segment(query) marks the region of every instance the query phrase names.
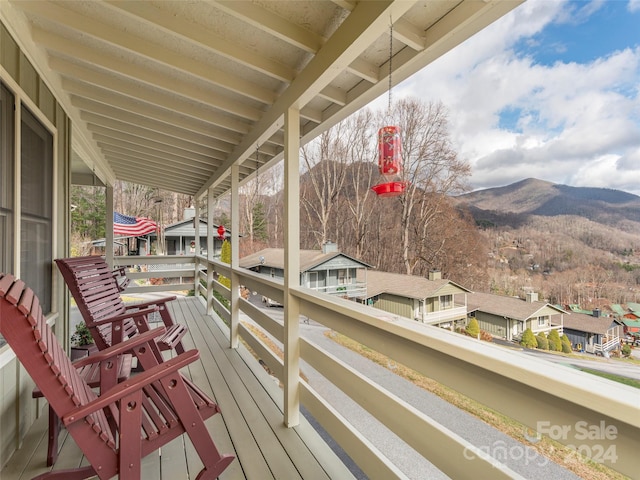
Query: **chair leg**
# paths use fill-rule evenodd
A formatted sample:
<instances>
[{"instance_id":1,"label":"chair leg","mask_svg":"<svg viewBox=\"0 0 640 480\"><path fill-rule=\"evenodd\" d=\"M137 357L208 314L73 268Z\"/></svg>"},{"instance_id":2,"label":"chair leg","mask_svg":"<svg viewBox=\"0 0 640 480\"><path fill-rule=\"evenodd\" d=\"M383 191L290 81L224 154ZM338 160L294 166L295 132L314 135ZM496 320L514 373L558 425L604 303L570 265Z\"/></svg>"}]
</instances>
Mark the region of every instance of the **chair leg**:
<instances>
[{"instance_id":1,"label":"chair leg","mask_svg":"<svg viewBox=\"0 0 640 480\"><path fill-rule=\"evenodd\" d=\"M57 460L58 454L58 439L61 427L61 421L50 405L49 404L48 421L49 425L48 436L47 466L53 466Z\"/></svg>"}]
</instances>

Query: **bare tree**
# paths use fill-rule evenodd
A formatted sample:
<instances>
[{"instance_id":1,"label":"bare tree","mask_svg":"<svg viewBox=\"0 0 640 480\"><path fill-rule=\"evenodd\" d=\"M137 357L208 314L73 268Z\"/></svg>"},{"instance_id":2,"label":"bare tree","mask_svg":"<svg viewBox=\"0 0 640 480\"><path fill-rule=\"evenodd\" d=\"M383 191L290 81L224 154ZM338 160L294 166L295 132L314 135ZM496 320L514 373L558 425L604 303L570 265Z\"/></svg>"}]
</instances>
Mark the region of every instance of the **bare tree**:
<instances>
[{"instance_id":1,"label":"bare tree","mask_svg":"<svg viewBox=\"0 0 640 480\"><path fill-rule=\"evenodd\" d=\"M410 275L419 262L430 263L431 259L441 253L445 243L434 235L443 219L443 208L449 202L448 195L465 192L467 179L470 174L470 166L459 158L451 143L448 128L447 111L441 103L425 103L415 99L403 99L398 103L395 113L396 120L401 132L404 164L402 179L406 184L405 193L399 197L402 208L400 219L402 256L405 272Z\"/></svg>"},{"instance_id":2,"label":"bare tree","mask_svg":"<svg viewBox=\"0 0 640 480\"><path fill-rule=\"evenodd\" d=\"M330 240L329 233L332 217L337 207L337 199L343 187L345 178L345 165L347 161L347 156L344 139L345 132L342 123L321 134L316 141L311 142L300 149L306 171L301 184L301 202L308 221L307 225L316 245L321 245Z\"/></svg>"}]
</instances>

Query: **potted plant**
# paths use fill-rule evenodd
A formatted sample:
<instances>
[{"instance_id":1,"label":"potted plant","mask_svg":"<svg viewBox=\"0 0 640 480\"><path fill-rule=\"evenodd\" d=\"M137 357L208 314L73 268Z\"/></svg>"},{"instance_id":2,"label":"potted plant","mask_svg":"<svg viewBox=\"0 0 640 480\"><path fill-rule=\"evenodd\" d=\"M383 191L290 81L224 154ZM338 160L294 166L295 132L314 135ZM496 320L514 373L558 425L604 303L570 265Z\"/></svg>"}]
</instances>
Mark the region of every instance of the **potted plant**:
<instances>
[{"instance_id":1,"label":"potted plant","mask_svg":"<svg viewBox=\"0 0 640 480\"><path fill-rule=\"evenodd\" d=\"M83 320L76 325L75 333L71 337L71 360L75 360L88 355L97 349L96 348L90 331Z\"/></svg>"}]
</instances>

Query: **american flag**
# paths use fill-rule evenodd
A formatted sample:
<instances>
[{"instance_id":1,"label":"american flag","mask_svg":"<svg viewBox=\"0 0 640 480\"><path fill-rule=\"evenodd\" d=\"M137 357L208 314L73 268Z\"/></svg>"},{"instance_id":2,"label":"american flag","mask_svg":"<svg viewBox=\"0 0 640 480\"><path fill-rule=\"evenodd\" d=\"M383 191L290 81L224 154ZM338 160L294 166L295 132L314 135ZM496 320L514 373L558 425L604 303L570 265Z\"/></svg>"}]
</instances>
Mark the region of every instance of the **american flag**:
<instances>
[{"instance_id":1,"label":"american flag","mask_svg":"<svg viewBox=\"0 0 640 480\"><path fill-rule=\"evenodd\" d=\"M158 224L150 219L141 217L134 217L121 214L117 212L114 212L114 235L129 236L140 236L155 232Z\"/></svg>"}]
</instances>

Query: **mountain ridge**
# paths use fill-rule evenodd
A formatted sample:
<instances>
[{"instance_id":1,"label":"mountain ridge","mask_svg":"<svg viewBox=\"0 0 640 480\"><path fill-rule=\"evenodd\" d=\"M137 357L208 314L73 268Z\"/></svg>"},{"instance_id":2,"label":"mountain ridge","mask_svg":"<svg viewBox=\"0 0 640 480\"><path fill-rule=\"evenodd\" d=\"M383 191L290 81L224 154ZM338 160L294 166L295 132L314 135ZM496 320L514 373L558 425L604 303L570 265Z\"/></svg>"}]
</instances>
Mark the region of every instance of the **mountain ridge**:
<instances>
[{"instance_id":1,"label":"mountain ridge","mask_svg":"<svg viewBox=\"0 0 640 480\"><path fill-rule=\"evenodd\" d=\"M620 190L592 187L573 187L532 178L528 178L509 185L480 190L454 197L456 204L461 207L466 206L478 224L517 227L527 223L530 216L552 217L565 215L582 217L607 226L629 230L630 224L634 224L632 229L640 233L640 197Z\"/></svg>"}]
</instances>

